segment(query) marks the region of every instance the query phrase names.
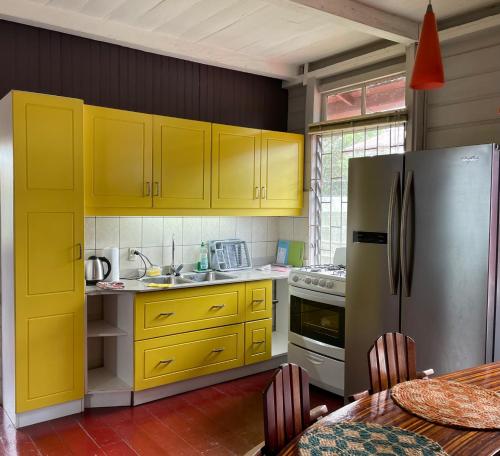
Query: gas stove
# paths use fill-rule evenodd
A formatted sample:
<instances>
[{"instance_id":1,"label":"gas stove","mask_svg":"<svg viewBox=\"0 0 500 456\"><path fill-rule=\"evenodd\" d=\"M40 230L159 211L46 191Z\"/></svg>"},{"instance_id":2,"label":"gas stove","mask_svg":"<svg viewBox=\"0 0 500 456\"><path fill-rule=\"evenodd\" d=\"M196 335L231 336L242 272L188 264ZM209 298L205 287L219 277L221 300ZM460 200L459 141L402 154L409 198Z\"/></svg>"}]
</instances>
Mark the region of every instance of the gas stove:
<instances>
[{"instance_id":1,"label":"gas stove","mask_svg":"<svg viewBox=\"0 0 500 456\"><path fill-rule=\"evenodd\" d=\"M296 268L291 271L289 278L289 285L311 290L342 296L345 296L345 286L346 270L345 266L341 265L325 264L327 265L319 265L305 266L300 268Z\"/></svg>"}]
</instances>

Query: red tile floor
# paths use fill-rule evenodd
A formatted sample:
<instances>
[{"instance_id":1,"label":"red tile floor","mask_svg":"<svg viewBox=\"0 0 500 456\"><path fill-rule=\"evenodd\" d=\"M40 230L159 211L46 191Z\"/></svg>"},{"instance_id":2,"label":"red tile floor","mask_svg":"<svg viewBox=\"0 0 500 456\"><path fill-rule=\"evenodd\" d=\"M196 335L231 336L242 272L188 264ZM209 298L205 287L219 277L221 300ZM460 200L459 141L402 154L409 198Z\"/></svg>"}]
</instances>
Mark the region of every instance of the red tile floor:
<instances>
[{"instance_id":1,"label":"red tile floor","mask_svg":"<svg viewBox=\"0 0 500 456\"><path fill-rule=\"evenodd\" d=\"M263 441L262 391L272 375L272 371L262 373L134 407L90 409L83 413L27 427L16 431L5 414L0 414L0 455L100 455L117 456L140 455L148 456L163 455L187 456L206 455L241 455ZM324 403L331 412L344 404L342 398L311 386L311 408Z\"/></svg>"}]
</instances>

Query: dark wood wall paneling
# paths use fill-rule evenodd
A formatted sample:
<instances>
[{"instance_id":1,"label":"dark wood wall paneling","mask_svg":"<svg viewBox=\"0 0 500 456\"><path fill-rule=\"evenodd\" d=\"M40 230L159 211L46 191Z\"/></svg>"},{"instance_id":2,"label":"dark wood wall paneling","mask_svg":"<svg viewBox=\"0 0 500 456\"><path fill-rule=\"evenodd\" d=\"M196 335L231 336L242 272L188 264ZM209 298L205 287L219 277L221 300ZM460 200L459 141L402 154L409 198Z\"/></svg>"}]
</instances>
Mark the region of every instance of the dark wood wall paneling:
<instances>
[{"instance_id":1,"label":"dark wood wall paneling","mask_svg":"<svg viewBox=\"0 0 500 456\"><path fill-rule=\"evenodd\" d=\"M128 110L265 129L287 131L287 91L281 88L281 80L221 68L145 52L107 43L7 21L0 20L0 98L13 89L32 91L81 98L88 104Z\"/></svg>"}]
</instances>

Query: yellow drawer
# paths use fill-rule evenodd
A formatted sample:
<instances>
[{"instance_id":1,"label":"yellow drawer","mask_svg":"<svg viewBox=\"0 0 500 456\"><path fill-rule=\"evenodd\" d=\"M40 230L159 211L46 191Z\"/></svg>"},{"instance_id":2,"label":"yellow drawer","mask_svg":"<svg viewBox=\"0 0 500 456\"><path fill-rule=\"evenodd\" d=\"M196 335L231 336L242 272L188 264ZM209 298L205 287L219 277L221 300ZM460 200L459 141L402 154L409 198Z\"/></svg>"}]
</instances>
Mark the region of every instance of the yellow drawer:
<instances>
[{"instance_id":1,"label":"yellow drawer","mask_svg":"<svg viewBox=\"0 0 500 456\"><path fill-rule=\"evenodd\" d=\"M244 324L237 324L223 327L197 331L135 342L135 382L134 387L136 391L184 380L242 366L244 362Z\"/></svg>"},{"instance_id":2,"label":"yellow drawer","mask_svg":"<svg viewBox=\"0 0 500 456\"><path fill-rule=\"evenodd\" d=\"M245 323L245 364L252 364L258 362L264 361L271 358L272 346L272 320L270 317L269 319L259 320Z\"/></svg>"},{"instance_id":3,"label":"yellow drawer","mask_svg":"<svg viewBox=\"0 0 500 456\"><path fill-rule=\"evenodd\" d=\"M244 284L229 284L231 285L209 286L159 292L153 292L137 295L135 309L135 341L149 338L181 333L196 330L243 322L244 318Z\"/></svg>"},{"instance_id":4,"label":"yellow drawer","mask_svg":"<svg viewBox=\"0 0 500 456\"><path fill-rule=\"evenodd\" d=\"M264 281L246 282L246 297L245 316L245 320L249 321L268 318L272 317L272 280L262 280Z\"/></svg>"}]
</instances>

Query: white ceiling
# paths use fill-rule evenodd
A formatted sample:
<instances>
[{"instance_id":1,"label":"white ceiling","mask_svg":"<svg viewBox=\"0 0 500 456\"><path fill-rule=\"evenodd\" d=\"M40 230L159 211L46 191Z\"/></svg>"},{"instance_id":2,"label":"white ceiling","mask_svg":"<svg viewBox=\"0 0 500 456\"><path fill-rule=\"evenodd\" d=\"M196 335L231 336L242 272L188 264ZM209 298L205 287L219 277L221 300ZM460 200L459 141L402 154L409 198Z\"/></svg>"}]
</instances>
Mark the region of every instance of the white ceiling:
<instances>
[{"instance_id":1,"label":"white ceiling","mask_svg":"<svg viewBox=\"0 0 500 456\"><path fill-rule=\"evenodd\" d=\"M359 0L360 3L377 8L386 10L403 17L417 21L421 21L425 12L429 0ZM498 0L432 0L433 9L438 20L447 18L459 15L491 5L498 4Z\"/></svg>"},{"instance_id":2,"label":"white ceiling","mask_svg":"<svg viewBox=\"0 0 500 456\"><path fill-rule=\"evenodd\" d=\"M332 15L285 0L0 0L0 17L63 31L158 53L245 71L287 79L297 74L298 65L368 44L379 38L338 23ZM428 0L360 0L365 4L420 21ZM492 0L435 0L435 12L444 17L461 13L469 9L492 3Z\"/></svg>"}]
</instances>

